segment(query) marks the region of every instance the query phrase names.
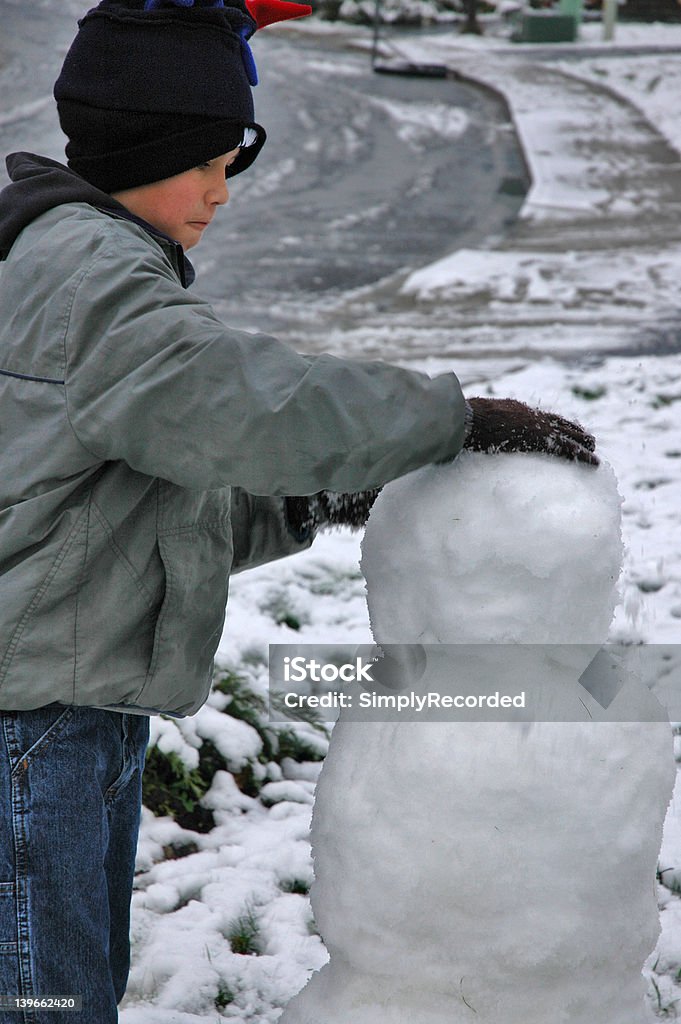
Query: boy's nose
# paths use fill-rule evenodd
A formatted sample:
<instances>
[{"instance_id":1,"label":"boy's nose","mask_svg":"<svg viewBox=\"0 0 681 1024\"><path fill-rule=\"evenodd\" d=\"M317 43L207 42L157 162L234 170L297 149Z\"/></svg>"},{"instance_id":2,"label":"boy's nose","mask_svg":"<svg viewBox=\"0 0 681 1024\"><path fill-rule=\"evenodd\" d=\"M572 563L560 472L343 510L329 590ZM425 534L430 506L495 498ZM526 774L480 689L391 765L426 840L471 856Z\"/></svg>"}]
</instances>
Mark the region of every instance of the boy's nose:
<instances>
[{"instance_id":1,"label":"boy's nose","mask_svg":"<svg viewBox=\"0 0 681 1024\"><path fill-rule=\"evenodd\" d=\"M211 204L222 205L226 204L229 199L229 193L227 185L226 178L222 177L221 181L217 181L211 188L209 192L209 200Z\"/></svg>"}]
</instances>

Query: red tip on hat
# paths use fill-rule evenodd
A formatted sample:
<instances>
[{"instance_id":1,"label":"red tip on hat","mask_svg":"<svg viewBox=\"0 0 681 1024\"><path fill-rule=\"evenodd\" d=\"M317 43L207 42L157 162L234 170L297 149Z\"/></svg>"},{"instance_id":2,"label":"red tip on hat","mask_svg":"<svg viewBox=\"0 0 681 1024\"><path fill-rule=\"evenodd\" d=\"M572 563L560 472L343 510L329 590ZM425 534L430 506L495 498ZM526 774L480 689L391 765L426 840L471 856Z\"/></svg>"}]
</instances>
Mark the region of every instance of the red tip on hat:
<instances>
[{"instance_id":1,"label":"red tip on hat","mask_svg":"<svg viewBox=\"0 0 681 1024\"><path fill-rule=\"evenodd\" d=\"M285 0L245 0L246 7L250 15L256 22L258 30L277 22L310 15L312 11L312 7L306 4L302 4Z\"/></svg>"}]
</instances>

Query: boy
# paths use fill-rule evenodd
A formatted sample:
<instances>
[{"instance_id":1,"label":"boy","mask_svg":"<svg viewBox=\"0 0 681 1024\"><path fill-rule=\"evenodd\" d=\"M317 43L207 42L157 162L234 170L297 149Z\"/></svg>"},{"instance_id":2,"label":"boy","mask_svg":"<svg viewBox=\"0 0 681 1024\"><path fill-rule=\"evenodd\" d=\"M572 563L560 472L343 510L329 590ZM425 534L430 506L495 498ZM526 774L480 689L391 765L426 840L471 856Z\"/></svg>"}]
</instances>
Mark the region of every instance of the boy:
<instances>
[{"instance_id":1,"label":"boy","mask_svg":"<svg viewBox=\"0 0 681 1024\"><path fill-rule=\"evenodd\" d=\"M112 1024L127 981L129 910L149 714L194 714L208 695L214 654L222 630L229 574L306 547L325 522L361 525L380 485L428 462L453 458L463 445L480 450L543 450L596 465L593 439L574 424L515 402L464 398L453 374L431 378L382 363L303 357L272 338L229 330L190 287L194 275L184 252L196 245L228 195L226 179L250 166L266 139L254 117L250 85L257 81L248 39L259 24L306 11L278 0L209 0L105 0L84 18L54 89L67 140L68 167L26 153L7 159L12 183L0 195L0 257L4 262L0 296L0 703L0 992L15 998L82 996L75 1020ZM0 1011L0 1022L52 1022L52 1012L25 1006Z\"/></svg>"}]
</instances>

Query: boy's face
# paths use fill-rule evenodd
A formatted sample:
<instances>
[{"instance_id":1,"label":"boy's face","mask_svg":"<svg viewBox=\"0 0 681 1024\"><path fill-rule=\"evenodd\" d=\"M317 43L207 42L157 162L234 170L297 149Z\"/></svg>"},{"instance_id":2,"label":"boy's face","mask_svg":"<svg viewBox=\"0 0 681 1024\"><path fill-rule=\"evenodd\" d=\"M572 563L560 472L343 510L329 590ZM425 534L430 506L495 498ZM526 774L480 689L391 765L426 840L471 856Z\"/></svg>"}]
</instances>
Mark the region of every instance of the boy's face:
<instances>
[{"instance_id":1,"label":"boy's face","mask_svg":"<svg viewBox=\"0 0 681 1024\"><path fill-rule=\"evenodd\" d=\"M180 243L186 251L199 242L205 229L212 219L218 206L227 203L229 197L225 175L226 170L234 161L240 152L238 147L230 152L180 174L160 181L113 193L113 197L129 210Z\"/></svg>"}]
</instances>

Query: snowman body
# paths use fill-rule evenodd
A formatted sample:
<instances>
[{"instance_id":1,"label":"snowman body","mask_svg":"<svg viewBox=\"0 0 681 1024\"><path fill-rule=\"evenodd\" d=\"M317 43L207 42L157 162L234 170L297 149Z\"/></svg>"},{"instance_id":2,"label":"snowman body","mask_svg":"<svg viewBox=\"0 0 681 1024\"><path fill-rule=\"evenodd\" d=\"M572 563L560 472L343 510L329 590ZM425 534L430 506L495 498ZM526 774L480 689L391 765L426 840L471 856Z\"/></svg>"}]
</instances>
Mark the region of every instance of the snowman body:
<instances>
[{"instance_id":1,"label":"snowman body","mask_svg":"<svg viewBox=\"0 0 681 1024\"><path fill-rule=\"evenodd\" d=\"M318 786L312 828L315 874L312 907L331 959L286 1009L280 1024L639 1024L646 1020L642 967L660 933L654 877L663 824L675 776L670 727L659 704L634 678L626 680L607 714L579 684L579 676L608 631L621 553L613 476L542 459L532 465L535 493L528 496L522 455L513 480L513 457L478 457L451 466L430 468L385 489L368 526L362 554L372 625L378 643L426 642L453 645L429 649L426 671L413 683L423 693L454 683L458 692L484 692L493 678L503 693L523 689L541 710L537 720L359 721L340 716ZM471 511L503 493L504 514L486 516L487 549L481 554ZM382 538L388 534L391 549L409 553L405 563L390 563ZM419 519L418 506L439 511L428 527ZM430 600L418 602L419 574ZM526 502L534 500L534 523L529 524ZM497 580L487 605L483 594ZM438 590L434 574L445 574Z\"/></svg>"}]
</instances>

